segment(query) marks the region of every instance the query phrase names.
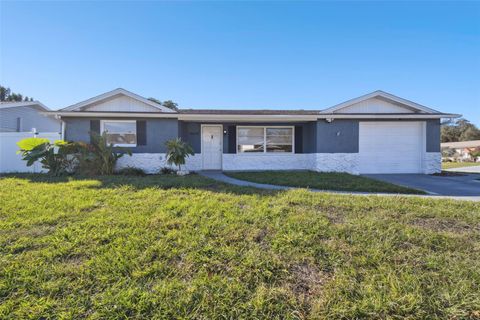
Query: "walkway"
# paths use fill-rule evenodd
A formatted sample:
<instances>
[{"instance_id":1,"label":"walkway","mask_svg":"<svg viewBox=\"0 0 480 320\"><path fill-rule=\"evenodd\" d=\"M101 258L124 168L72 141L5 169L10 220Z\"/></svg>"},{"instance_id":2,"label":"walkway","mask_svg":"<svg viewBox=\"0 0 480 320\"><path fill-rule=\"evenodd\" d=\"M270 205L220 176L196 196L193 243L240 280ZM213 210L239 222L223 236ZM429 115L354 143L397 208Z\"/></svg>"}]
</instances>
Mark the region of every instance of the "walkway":
<instances>
[{"instance_id":1,"label":"walkway","mask_svg":"<svg viewBox=\"0 0 480 320\"><path fill-rule=\"evenodd\" d=\"M237 179L226 176L222 172L218 171L199 171L198 174L211 179L221 182L238 186L260 188L258 189L279 190L283 190L306 189L304 188L300 188L256 183ZM313 192L329 193L362 196L374 195L381 196L401 196L414 197L450 199L459 200L476 201L480 201L480 196L456 196L434 195L433 194L427 195L413 195L407 194L385 193L356 192L344 191L325 190L311 189L307 189Z\"/></svg>"}]
</instances>

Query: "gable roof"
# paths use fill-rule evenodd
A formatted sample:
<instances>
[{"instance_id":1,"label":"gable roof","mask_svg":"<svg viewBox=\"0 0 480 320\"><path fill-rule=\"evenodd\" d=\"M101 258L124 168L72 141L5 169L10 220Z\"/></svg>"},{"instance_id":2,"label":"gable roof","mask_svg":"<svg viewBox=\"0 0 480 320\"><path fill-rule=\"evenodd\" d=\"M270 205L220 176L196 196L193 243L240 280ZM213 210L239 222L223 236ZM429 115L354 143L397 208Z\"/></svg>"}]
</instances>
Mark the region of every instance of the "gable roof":
<instances>
[{"instance_id":1,"label":"gable roof","mask_svg":"<svg viewBox=\"0 0 480 320\"><path fill-rule=\"evenodd\" d=\"M85 108L91 105L108 100L115 97L123 95L144 103L157 109L161 112L170 113L175 113L175 111L143 97L122 88L117 88L117 89L110 91L94 97L75 104L59 110L60 111L84 111Z\"/></svg>"},{"instance_id":2,"label":"gable roof","mask_svg":"<svg viewBox=\"0 0 480 320\"><path fill-rule=\"evenodd\" d=\"M50 109L38 101L24 101L20 102L0 102L0 109L8 108L21 107L30 106L28 107L33 107L42 111L50 111Z\"/></svg>"},{"instance_id":3,"label":"gable roof","mask_svg":"<svg viewBox=\"0 0 480 320\"><path fill-rule=\"evenodd\" d=\"M430 113L439 114L440 112L436 110L427 107L411 101L380 90L378 90L371 93L349 100L326 109L319 113L333 113L341 109L346 108L357 103L370 99L374 98L378 98L397 104L399 104L404 107L419 113Z\"/></svg>"}]
</instances>

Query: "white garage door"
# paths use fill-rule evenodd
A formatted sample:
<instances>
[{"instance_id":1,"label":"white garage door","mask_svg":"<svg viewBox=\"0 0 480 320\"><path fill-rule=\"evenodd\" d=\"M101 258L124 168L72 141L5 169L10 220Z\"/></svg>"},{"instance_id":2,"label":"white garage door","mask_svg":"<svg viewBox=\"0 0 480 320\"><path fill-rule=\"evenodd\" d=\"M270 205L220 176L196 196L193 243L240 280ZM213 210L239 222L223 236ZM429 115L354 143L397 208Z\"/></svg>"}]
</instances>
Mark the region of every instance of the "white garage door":
<instances>
[{"instance_id":1,"label":"white garage door","mask_svg":"<svg viewBox=\"0 0 480 320\"><path fill-rule=\"evenodd\" d=\"M425 146L424 122L392 122L360 122L359 129L359 173L422 173L422 157Z\"/></svg>"}]
</instances>

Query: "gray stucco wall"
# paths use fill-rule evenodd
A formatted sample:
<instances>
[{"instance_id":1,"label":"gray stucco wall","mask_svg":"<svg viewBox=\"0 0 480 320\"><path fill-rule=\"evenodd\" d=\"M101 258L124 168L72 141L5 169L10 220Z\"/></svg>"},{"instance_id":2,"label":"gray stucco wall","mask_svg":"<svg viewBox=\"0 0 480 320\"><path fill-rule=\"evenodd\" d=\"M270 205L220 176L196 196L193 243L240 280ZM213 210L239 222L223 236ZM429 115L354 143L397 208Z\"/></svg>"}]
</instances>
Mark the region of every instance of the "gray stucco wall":
<instances>
[{"instance_id":1,"label":"gray stucco wall","mask_svg":"<svg viewBox=\"0 0 480 320\"><path fill-rule=\"evenodd\" d=\"M146 120L146 145L131 148L133 153L162 153L166 152L165 141L178 137L178 121L175 119L142 119L131 119L134 120ZM65 139L69 141L77 141L90 142L90 137L89 133L90 129L90 120L101 120L96 118L89 119L81 118L64 118L65 124Z\"/></svg>"},{"instance_id":2,"label":"gray stucco wall","mask_svg":"<svg viewBox=\"0 0 480 320\"><path fill-rule=\"evenodd\" d=\"M441 150L441 129L440 120L430 120L426 121L426 151L429 152L440 152Z\"/></svg>"},{"instance_id":3,"label":"gray stucco wall","mask_svg":"<svg viewBox=\"0 0 480 320\"><path fill-rule=\"evenodd\" d=\"M61 122L52 116L48 116L41 114L39 110L33 107L27 106L20 107L13 107L0 109L0 132L30 132L34 127L39 132L61 132Z\"/></svg>"},{"instance_id":4,"label":"gray stucco wall","mask_svg":"<svg viewBox=\"0 0 480 320\"><path fill-rule=\"evenodd\" d=\"M317 153L357 153L359 150L359 120L350 120L336 119L330 123L329 123L324 120L318 120L316 128L316 147Z\"/></svg>"}]
</instances>

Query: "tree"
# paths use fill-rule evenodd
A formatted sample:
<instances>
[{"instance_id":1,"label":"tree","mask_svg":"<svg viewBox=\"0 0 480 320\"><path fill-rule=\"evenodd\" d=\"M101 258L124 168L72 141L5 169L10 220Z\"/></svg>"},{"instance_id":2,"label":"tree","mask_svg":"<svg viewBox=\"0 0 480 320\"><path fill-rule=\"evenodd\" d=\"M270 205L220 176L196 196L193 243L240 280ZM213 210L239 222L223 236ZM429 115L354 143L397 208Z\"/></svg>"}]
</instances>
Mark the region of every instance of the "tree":
<instances>
[{"instance_id":1,"label":"tree","mask_svg":"<svg viewBox=\"0 0 480 320\"><path fill-rule=\"evenodd\" d=\"M171 100L167 100L165 101L161 104L165 107L173 110L178 111L178 104L176 103Z\"/></svg>"},{"instance_id":2,"label":"tree","mask_svg":"<svg viewBox=\"0 0 480 320\"><path fill-rule=\"evenodd\" d=\"M480 140L480 130L473 124L464 118L460 118L452 123L443 124L441 128L441 142L453 142L473 140Z\"/></svg>"},{"instance_id":3,"label":"tree","mask_svg":"<svg viewBox=\"0 0 480 320\"><path fill-rule=\"evenodd\" d=\"M149 100L156 103L160 105L162 105L162 102L159 100L155 98L151 97L147 99Z\"/></svg>"},{"instance_id":4,"label":"tree","mask_svg":"<svg viewBox=\"0 0 480 320\"><path fill-rule=\"evenodd\" d=\"M163 102L155 98L151 97L147 99L149 100L165 107L173 110L178 111L178 104L174 102L171 100L167 100Z\"/></svg>"},{"instance_id":5,"label":"tree","mask_svg":"<svg viewBox=\"0 0 480 320\"><path fill-rule=\"evenodd\" d=\"M15 93L11 92L10 88L0 86L0 101L14 102L29 101L33 101L33 98L29 98L25 95L25 99L22 94Z\"/></svg>"}]
</instances>

